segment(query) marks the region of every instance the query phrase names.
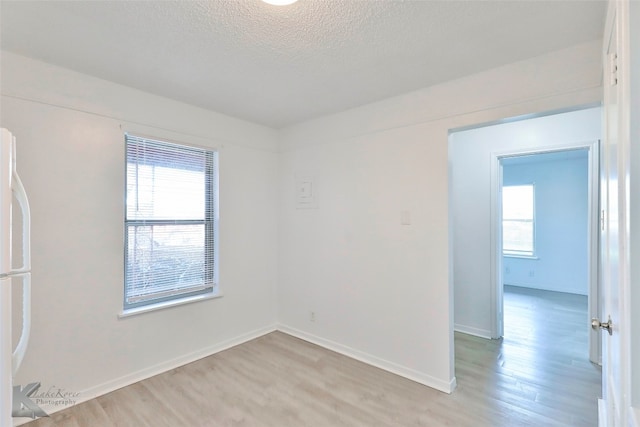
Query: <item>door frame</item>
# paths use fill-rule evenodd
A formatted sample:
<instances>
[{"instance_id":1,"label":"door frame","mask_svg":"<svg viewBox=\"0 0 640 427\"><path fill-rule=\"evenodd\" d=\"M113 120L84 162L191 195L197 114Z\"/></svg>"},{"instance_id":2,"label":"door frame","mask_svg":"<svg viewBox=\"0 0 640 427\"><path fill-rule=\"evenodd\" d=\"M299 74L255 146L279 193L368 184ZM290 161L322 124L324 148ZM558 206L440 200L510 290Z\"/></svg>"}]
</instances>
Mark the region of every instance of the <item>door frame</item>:
<instances>
[{"instance_id":1,"label":"door frame","mask_svg":"<svg viewBox=\"0 0 640 427\"><path fill-rule=\"evenodd\" d=\"M588 306L589 318L597 317L600 309L599 302L600 298L599 279L599 225L600 211L599 200L600 140L581 142L570 142L551 147L507 150L491 153L491 192L490 196L491 210L490 214L491 222L491 239L490 243L491 265L491 281L494 285L491 289L491 330L492 338L496 339L502 337L504 333L503 287L503 279L502 275L503 267L502 244L501 209L500 191L502 187L502 168L501 160L504 158L580 149L585 149L588 153L588 235L587 239L588 247ZM585 319L585 328L589 328L589 359L597 363L601 362L601 335L589 327L588 319Z\"/></svg>"}]
</instances>

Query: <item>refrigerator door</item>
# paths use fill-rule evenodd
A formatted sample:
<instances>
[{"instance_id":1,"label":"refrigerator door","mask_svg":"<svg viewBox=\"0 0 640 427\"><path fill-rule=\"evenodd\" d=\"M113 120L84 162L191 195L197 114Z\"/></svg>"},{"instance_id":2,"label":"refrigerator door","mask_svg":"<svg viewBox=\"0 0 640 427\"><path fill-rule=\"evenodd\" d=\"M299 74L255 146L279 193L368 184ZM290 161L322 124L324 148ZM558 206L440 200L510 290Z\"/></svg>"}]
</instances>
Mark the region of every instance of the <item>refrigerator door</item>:
<instances>
[{"instance_id":1,"label":"refrigerator door","mask_svg":"<svg viewBox=\"0 0 640 427\"><path fill-rule=\"evenodd\" d=\"M14 376L21 364L25 355L29 339L31 327L31 273L24 273L14 277L14 281L16 281L17 277L22 277L22 329L20 337L16 347L12 355L12 373Z\"/></svg>"},{"instance_id":2,"label":"refrigerator door","mask_svg":"<svg viewBox=\"0 0 640 427\"><path fill-rule=\"evenodd\" d=\"M0 277L4 277L9 274L12 268L11 263L11 218L12 194L13 164L12 152L13 148L13 136L5 129L0 129Z\"/></svg>"},{"instance_id":3,"label":"refrigerator door","mask_svg":"<svg viewBox=\"0 0 640 427\"><path fill-rule=\"evenodd\" d=\"M11 277L6 277L0 280L0 427L8 427L12 426L12 364L11 313Z\"/></svg>"},{"instance_id":4,"label":"refrigerator door","mask_svg":"<svg viewBox=\"0 0 640 427\"><path fill-rule=\"evenodd\" d=\"M0 427L9 427L13 425L12 418L12 378L20 365L25 354L30 332L31 317L30 258L30 210L26 193L16 171L15 146L15 138L5 129L0 129ZM22 216L22 234L23 242L22 267L14 268L12 264L12 204L14 196L20 208ZM16 350L12 351L13 342L12 337L12 287L20 282L22 278L23 302L22 312L23 318L21 335Z\"/></svg>"}]
</instances>

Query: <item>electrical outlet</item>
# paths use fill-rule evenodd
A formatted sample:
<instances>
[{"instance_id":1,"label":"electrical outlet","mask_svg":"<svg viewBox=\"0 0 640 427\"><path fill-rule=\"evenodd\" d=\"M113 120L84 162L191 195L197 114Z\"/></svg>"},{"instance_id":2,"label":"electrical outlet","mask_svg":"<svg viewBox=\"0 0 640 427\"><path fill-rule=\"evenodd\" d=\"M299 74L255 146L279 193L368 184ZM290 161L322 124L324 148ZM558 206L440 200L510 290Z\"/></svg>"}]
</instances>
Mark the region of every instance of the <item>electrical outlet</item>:
<instances>
[{"instance_id":1,"label":"electrical outlet","mask_svg":"<svg viewBox=\"0 0 640 427\"><path fill-rule=\"evenodd\" d=\"M316 318L316 313L313 311L311 311L310 314L310 320L311 322L315 322Z\"/></svg>"}]
</instances>

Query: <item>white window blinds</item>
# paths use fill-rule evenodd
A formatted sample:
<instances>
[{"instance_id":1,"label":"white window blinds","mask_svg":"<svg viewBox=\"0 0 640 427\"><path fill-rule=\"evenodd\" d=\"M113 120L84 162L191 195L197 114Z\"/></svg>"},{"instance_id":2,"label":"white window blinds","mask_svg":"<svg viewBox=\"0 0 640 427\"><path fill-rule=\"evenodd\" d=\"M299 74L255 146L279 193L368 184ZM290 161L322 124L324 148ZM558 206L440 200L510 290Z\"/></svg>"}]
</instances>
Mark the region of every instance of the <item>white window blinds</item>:
<instances>
[{"instance_id":1,"label":"white window blinds","mask_svg":"<svg viewBox=\"0 0 640 427\"><path fill-rule=\"evenodd\" d=\"M174 299L215 292L217 279L216 248L217 152L144 138L126 134L126 163L125 266L125 289L124 308L128 309Z\"/></svg>"},{"instance_id":2,"label":"white window blinds","mask_svg":"<svg viewBox=\"0 0 640 427\"><path fill-rule=\"evenodd\" d=\"M503 253L506 254L526 256L534 256L535 252L535 240L534 201L535 193L533 184L525 185L504 186L502 190L503 194L502 202L503 206L502 216L503 222Z\"/></svg>"}]
</instances>

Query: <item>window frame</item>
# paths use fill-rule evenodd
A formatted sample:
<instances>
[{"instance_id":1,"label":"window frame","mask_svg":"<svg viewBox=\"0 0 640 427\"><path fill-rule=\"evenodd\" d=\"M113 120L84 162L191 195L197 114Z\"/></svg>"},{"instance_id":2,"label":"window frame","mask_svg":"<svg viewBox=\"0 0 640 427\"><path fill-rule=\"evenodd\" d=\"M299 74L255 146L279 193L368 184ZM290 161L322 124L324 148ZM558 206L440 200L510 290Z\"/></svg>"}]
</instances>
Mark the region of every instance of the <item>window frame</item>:
<instances>
[{"instance_id":1,"label":"window frame","mask_svg":"<svg viewBox=\"0 0 640 427\"><path fill-rule=\"evenodd\" d=\"M219 289L218 234L219 213L218 206L219 194L218 181L219 177L218 152L216 148L199 146L167 139L146 136L125 132L125 149L124 222L124 265L123 308L120 318L139 313L158 309L221 296ZM204 195L205 214L203 219L129 219L127 201L128 191L129 143L143 143L148 141L156 144L165 145L175 153L184 148L184 153L198 151L205 157L205 184ZM204 280L201 286L185 286L182 293L179 289L172 293L154 298L147 298L141 297L139 301L130 302L128 275L129 263L129 227L175 226L201 224L204 228ZM136 192L140 191L137 186Z\"/></svg>"},{"instance_id":2,"label":"window frame","mask_svg":"<svg viewBox=\"0 0 640 427\"><path fill-rule=\"evenodd\" d=\"M501 193L501 213L500 211L502 230L502 255L508 257L537 259L536 228L536 187L535 182L504 185ZM532 206L531 219L507 218L504 217L504 187L531 187L532 191ZM527 251L508 249L505 248L505 221L531 223L531 251Z\"/></svg>"}]
</instances>

